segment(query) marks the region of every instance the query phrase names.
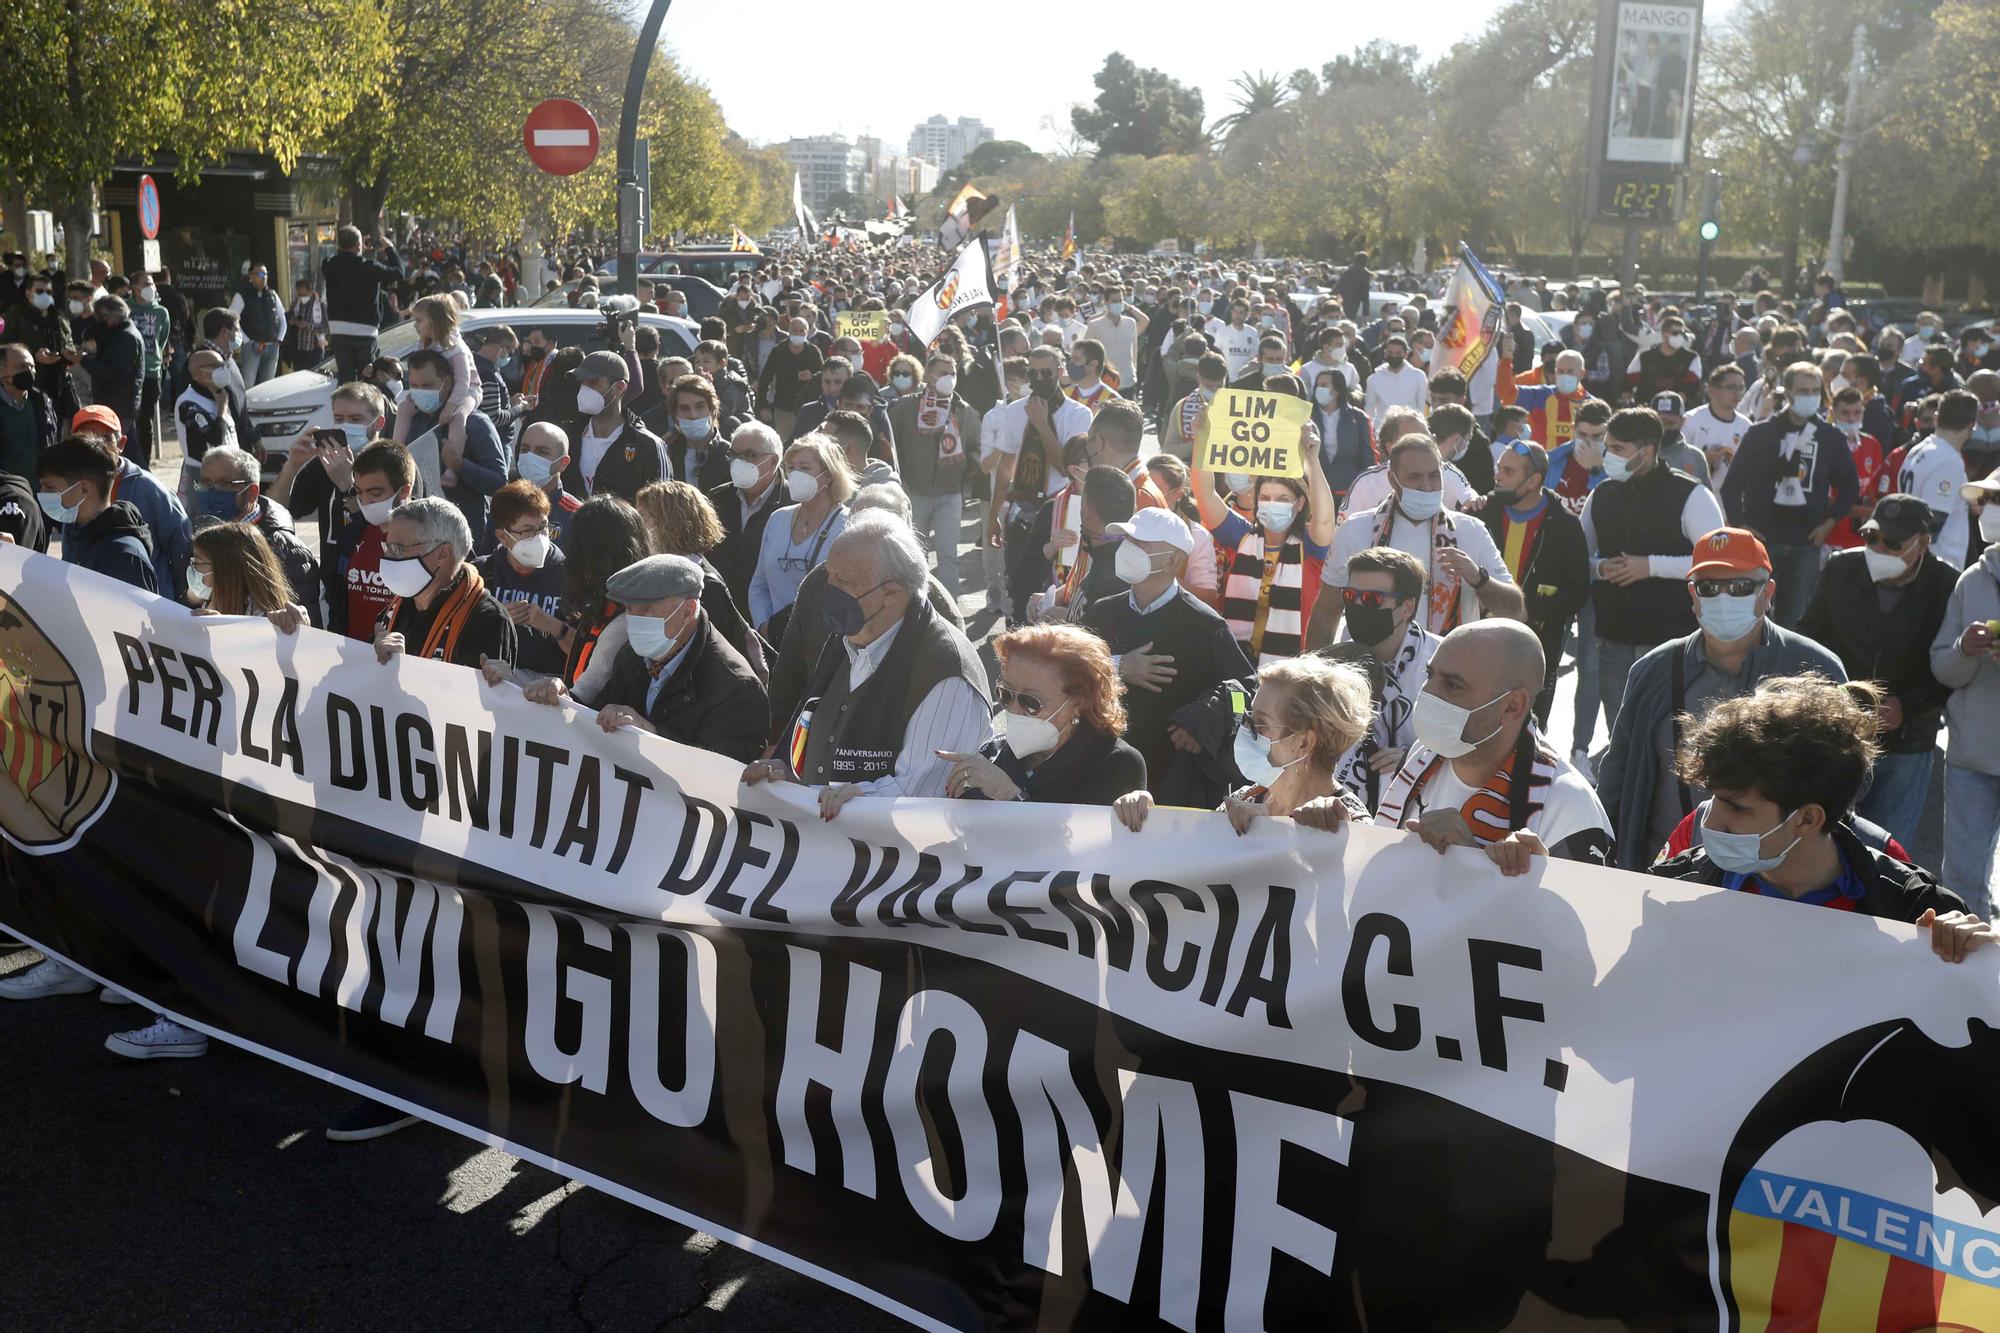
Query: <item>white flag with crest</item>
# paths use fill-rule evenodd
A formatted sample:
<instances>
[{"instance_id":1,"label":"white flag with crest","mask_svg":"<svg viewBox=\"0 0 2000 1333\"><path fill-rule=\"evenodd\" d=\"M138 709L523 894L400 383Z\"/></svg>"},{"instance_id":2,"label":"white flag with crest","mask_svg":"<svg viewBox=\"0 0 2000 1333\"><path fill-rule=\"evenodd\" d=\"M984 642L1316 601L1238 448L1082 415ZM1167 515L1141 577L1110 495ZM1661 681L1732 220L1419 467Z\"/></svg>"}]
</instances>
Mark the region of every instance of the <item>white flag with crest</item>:
<instances>
[{"instance_id":1,"label":"white flag with crest","mask_svg":"<svg viewBox=\"0 0 2000 1333\"><path fill-rule=\"evenodd\" d=\"M961 250L951 266L939 279L916 298L908 313L908 330L926 347L964 309L993 302L990 265L985 245L975 239Z\"/></svg>"}]
</instances>

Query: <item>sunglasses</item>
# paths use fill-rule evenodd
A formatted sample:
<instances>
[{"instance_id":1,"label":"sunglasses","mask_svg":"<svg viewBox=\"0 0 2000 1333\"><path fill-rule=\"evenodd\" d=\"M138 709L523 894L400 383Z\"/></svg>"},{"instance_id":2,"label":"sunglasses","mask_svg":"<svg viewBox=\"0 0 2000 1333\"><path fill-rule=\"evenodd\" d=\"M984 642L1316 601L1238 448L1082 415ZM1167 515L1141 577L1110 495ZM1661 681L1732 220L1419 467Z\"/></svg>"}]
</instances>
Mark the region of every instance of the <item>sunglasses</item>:
<instances>
[{"instance_id":1,"label":"sunglasses","mask_svg":"<svg viewBox=\"0 0 2000 1333\"><path fill-rule=\"evenodd\" d=\"M1861 534L1867 547L1881 553L1900 554L1909 539L1893 541L1887 538L1880 529L1876 529L1865 531Z\"/></svg>"},{"instance_id":2,"label":"sunglasses","mask_svg":"<svg viewBox=\"0 0 2000 1333\"><path fill-rule=\"evenodd\" d=\"M1014 690L1002 684L995 687L996 701L1004 708L1017 704L1027 713L1039 716L1046 702L1039 696L1031 693Z\"/></svg>"},{"instance_id":3,"label":"sunglasses","mask_svg":"<svg viewBox=\"0 0 2000 1333\"><path fill-rule=\"evenodd\" d=\"M1344 604L1351 606L1359 606L1375 609L1392 606L1401 600L1393 591L1363 590L1348 587L1341 590Z\"/></svg>"},{"instance_id":4,"label":"sunglasses","mask_svg":"<svg viewBox=\"0 0 2000 1333\"><path fill-rule=\"evenodd\" d=\"M1735 597L1752 596L1765 586L1767 580L1759 577L1745 577L1732 579L1698 579L1693 581L1693 586L1698 596L1708 598L1726 595Z\"/></svg>"}]
</instances>

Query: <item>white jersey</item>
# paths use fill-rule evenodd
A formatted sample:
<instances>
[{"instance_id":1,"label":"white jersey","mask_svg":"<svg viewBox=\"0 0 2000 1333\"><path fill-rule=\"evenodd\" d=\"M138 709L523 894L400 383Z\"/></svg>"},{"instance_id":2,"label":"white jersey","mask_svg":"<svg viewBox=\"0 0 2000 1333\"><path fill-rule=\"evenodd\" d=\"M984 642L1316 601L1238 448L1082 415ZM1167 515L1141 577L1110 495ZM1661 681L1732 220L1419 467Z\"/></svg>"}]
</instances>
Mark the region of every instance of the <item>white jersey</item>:
<instances>
[{"instance_id":1,"label":"white jersey","mask_svg":"<svg viewBox=\"0 0 2000 1333\"><path fill-rule=\"evenodd\" d=\"M1216 352L1224 357L1228 364L1228 378L1232 381L1240 377L1246 368L1256 360L1259 342L1263 331L1255 325L1246 324L1240 330L1222 321L1210 319L1205 331Z\"/></svg>"},{"instance_id":2,"label":"white jersey","mask_svg":"<svg viewBox=\"0 0 2000 1333\"><path fill-rule=\"evenodd\" d=\"M1970 540L1968 506L1960 491L1968 479L1961 453L1934 435L1909 449L1897 479L1896 490L1921 498L1935 514L1944 516L1944 525L1931 544L1934 554L1955 569L1963 568Z\"/></svg>"},{"instance_id":3,"label":"white jersey","mask_svg":"<svg viewBox=\"0 0 2000 1333\"><path fill-rule=\"evenodd\" d=\"M1385 541L1380 532L1384 515L1378 510L1354 513L1337 530L1321 576L1325 587L1342 588L1349 583L1348 560L1374 545L1387 545L1416 557L1430 573L1426 594L1426 628L1437 635L1484 616L1474 588L1438 563L1441 549L1456 547L1472 558L1491 578L1512 585L1513 578L1484 523L1475 516L1444 510L1432 520L1415 524L1397 509L1390 520Z\"/></svg>"},{"instance_id":4,"label":"white jersey","mask_svg":"<svg viewBox=\"0 0 2000 1333\"><path fill-rule=\"evenodd\" d=\"M1102 343L1105 349L1106 363L1116 371L1122 385L1131 386L1136 384L1136 357L1138 333L1136 321L1128 314L1115 319L1107 313L1090 322L1087 327L1087 336Z\"/></svg>"},{"instance_id":5,"label":"white jersey","mask_svg":"<svg viewBox=\"0 0 2000 1333\"><path fill-rule=\"evenodd\" d=\"M1724 421L1716 416L1709 405L1704 404L1685 416L1682 429L1683 438L1705 456L1710 468L1709 486L1718 494L1729 467L1751 422L1747 414L1739 410L1730 420Z\"/></svg>"},{"instance_id":6,"label":"white jersey","mask_svg":"<svg viewBox=\"0 0 2000 1333\"><path fill-rule=\"evenodd\" d=\"M1344 524L1350 516L1375 509L1390 496L1392 488L1386 463L1365 470L1356 476L1341 504L1338 517ZM1442 486L1445 506L1452 510L1463 510L1477 494L1461 470L1453 463L1444 463L1442 470Z\"/></svg>"}]
</instances>

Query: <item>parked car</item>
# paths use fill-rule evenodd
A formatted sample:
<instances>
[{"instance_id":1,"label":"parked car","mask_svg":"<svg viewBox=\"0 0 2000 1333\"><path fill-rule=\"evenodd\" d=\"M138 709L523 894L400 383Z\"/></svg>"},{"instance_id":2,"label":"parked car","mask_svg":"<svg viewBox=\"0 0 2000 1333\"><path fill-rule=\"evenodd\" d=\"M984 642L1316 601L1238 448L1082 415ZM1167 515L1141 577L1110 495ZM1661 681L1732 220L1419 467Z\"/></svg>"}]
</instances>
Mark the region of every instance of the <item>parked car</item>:
<instances>
[{"instance_id":1,"label":"parked car","mask_svg":"<svg viewBox=\"0 0 2000 1333\"><path fill-rule=\"evenodd\" d=\"M671 286L686 296L689 318L697 321L719 313L726 291L703 278L690 274L649 274L645 275L657 288L662 285ZM570 280L547 292L531 303L535 308L568 308L570 295L580 284L579 280ZM601 290L609 290L616 273L608 271L600 277L598 284Z\"/></svg>"},{"instance_id":2,"label":"parked car","mask_svg":"<svg viewBox=\"0 0 2000 1333\"><path fill-rule=\"evenodd\" d=\"M281 467L291 442L307 427L331 427L331 394L338 385L331 357L317 366L279 376L254 387L247 394L247 410L256 439L254 450L263 461L267 479ZM522 335L530 328L540 328L560 347L581 346L590 351L609 347L604 319L600 311L559 306L473 309L462 313L460 330L474 344L480 331L505 323ZM640 314L639 321L659 330L663 355L692 356L697 334L690 322L656 314ZM413 323L405 321L378 334L379 353L402 360L416 350L418 343Z\"/></svg>"}]
</instances>

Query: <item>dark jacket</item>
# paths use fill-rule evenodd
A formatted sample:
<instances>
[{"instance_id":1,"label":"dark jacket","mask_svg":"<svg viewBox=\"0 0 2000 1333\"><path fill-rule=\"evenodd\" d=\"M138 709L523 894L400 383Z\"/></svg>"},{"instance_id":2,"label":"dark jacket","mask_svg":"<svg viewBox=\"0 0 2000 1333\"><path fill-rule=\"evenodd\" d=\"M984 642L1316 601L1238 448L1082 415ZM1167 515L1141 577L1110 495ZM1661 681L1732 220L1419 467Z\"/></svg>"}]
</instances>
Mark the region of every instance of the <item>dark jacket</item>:
<instances>
[{"instance_id":1,"label":"dark jacket","mask_svg":"<svg viewBox=\"0 0 2000 1333\"><path fill-rule=\"evenodd\" d=\"M498 429L483 412L475 410L467 417L464 445L460 463L454 471L455 481L444 488L444 494L463 514L474 537L475 549L484 554L493 544L487 520L490 496L506 483L508 466ZM408 437L415 441L438 426L435 418L412 407L405 408L414 416ZM619 449L615 443L600 469L600 479ZM440 433L439 446L442 451L443 439Z\"/></svg>"},{"instance_id":2,"label":"dark jacket","mask_svg":"<svg viewBox=\"0 0 2000 1333\"><path fill-rule=\"evenodd\" d=\"M1832 826L1832 835L1842 856L1865 883L1864 895L1857 904L1857 910L1868 916L1908 923L1916 922L1927 909L1942 913L1965 910L1965 903L1956 893L1939 885L1929 872L1914 864L1898 860L1865 844L1845 820ZM1688 851L1648 867L1651 875L1719 887L1725 883L1725 872L1708 858L1698 840Z\"/></svg>"},{"instance_id":3,"label":"dark jacket","mask_svg":"<svg viewBox=\"0 0 2000 1333\"><path fill-rule=\"evenodd\" d=\"M120 501L108 505L88 523L67 525L62 530L62 554L65 561L149 592L159 592L153 560L150 533L138 509L128 502Z\"/></svg>"},{"instance_id":4,"label":"dark jacket","mask_svg":"<svg viewBox=\"0 0 2000 1333\"><path fill-rule=\"evenodd\" d=\"M467 618L448 659L452 664L478 669L483 657L512 666L517 657L517 634L514 624L491 593L482 589L477 599L466 612ZM440 592L428 608L419 608L415 598L401 598L395 603L396 613L387 630L403 635L405 653L413 657L421 653L425 641L458 578ZM461 571L460 578L474 572L469 562Z\"/></svg>"},{"instance_id":5,"label":"dark jacket","mask_svg":"<svg viewBox=\"0 0 2000 1333\"><path fill-rule=\"evenodd\" d=\"M1570 623L1592 596L1587 544L1580 520L1563 504L1560 497L1545 489L1546 506L1525 557L1522 575L1515 580L1525 599L1527 621L1545 641ZM1481 508L1480 517L1503 556L1505 551L1504 520L1506 507L1489 499Z\"/></svg>"},{"instance_id":6,"label":"dark jacket","mask_svg":"<svg viewBox=\"0 0 2000 1333\"><path fill-rule=\"evenodd\" d=\"M1851 680L1874 680L1900 701L1904 715L1903 726L1881 738L1885 750L1892 753L1926 752L1933 748L1944 721L1944 708L1951 691L1936 680L1930 668L1929 648L1943 622L1959 573L1927 550L1914 581L1905 587L1894 609L1885 615L1879 608L1876 583L1868 572L1864 550L1837 552L1822 569L1810 603L1798 625L1799 632L1827 647L1840 659Z\"/></svg>"},{"instance_id":7,"label":"dark jacket","mask_svg":"<svg viewBox=\"0 0 2000 1333\"><path fill-rule=\"evenodd\" d=\"M1860 501L1860 483L1844 434L1824 418L1813 419L1815 453L1809 474L1804 480L1805 506L1779 507L1773 502L1780 478L1798 461L1781 459L1781 444L1794 430L1788 413L1782 413L1748 427L1718 493L1729 521L1758 533L1766 542L1798 544L1828 516L1845 514Z\"/></svg>"},{"instance_id":8,"label":"dark jacket","mask_svg":"<svg viewBox=\"0 0 2000 1333\"><path fill-rule=\"evenodd\" d=\"M591 486L586 486L581 465L583 426L569 432L573 445L570 462L564 473L564 488L579 497L610 493L631 502L645 485L662 479L666 463L665 444L628 409L622 409L623 430L600 461Z\"/></svg>"},{"instance_id":9,"label":"dark jacket","mask_svg":"<svg viewBox=\"0 0 2000 1333\"><path fill-rule=\"evenodd\" d=\"M192 526L180 500L145 469L121 456L113 499L129 503L137 510L148 531L148 541L155 572L155 588L164 596L179 597L185 590L186 570L191 551Z\"/></svg>"},{"instance_id":10,"label":"dark jacket","mask_svg":"<svg viewBox=\"0 0 2000 1333\"><path fill-rule=\"evenodd\" d=\"M1607 751L1597 766L1597 791L1613 828L1617 846L1616 864L1625 869L1642 870L1657 848L1647 845L1646 832L1659 771L1655 739L1665 721L1684 712L1686 683L1700 667L1706 646L1702 630L1663 642L1639 658L1631 670ZM1845 682L1845 669L1829 649L1797 632L1765 620L1760 641L1749 653L1743 676L1751 683L1768 677L1816 672L1838 682Z\"/></svg>"},{"instance_id":11,"label":"dark jacket","mask_svg":"<svg viewBox=\"0 0 2000 1333\"><path fill-rule=\"evenodd\" d=\"M1475 491L1482 495L1492 492L1495 485L1495 466L1491 448L1491 439L1476 427L1454 462Z\"/></svg>"},{"instance_id":12,"label":"dark jacket","mask_svg":"<svg viewBox=\"0 0 2000 1333\"><path fill-rule=\"evenodd\" d=\"M646 698L653 681L645 664L633 650L621 649L613 663L609 682L596 702L598 709L613 703L628 706L645 715L659 734L676 742L746 762L762 755L770 728L770 707L765 689L743 657L722 638L704 611L684 656L661 686L650 710Z\"/></svg>"},{"instance_id":13,"label":"dark jacket","mask_svg":"<svg viewBox=\"0 0 2000 1333\"><path fill-rule=\"evenodd\" d=\"M98 325L96 332L96 351L84 353L80 364L90 377L93 402L110 408L125 422L137 415L144 379L144 343L128 318L114 328Z\"/></svg>"},{"instance_id":14,"label":"dark jacket","mask_svg":"<svg viewBox=\"0 0 2000 1333\"><path fill-rule=\"evenodd\" d=\"M969 473L976 470L980 447L981 416L964 398L954 396L949 409L959 435L959 451L954 459L940 458L940 445L944 438L942 431L926 433L919 429L918 418L923 392L920 388L894 402L888 410L889 428L896 445L896 465L906 492L913 496L949 494L960 491Z\"/></svg>"},{"instance_id":15,"label":"dark jacket","mask_svg":"<svg viewBox=\"0 0 2000 1333\"><path fill-rule=\"evenodd\" d=\"M824 354L809 341L795 351L788 342L780 342L767 358L758 382L758 402L765 407L796 412L819 394L818 375L825 361ZM804 380L799 377L800 371L808 372Z\"/></svg>"},{"instance_id":16,"label":"dark jacket","mask_svg":"<svg viewBox=\"0 0 2000 1333\"><path fill-rule=\"evenodd\" d=\"M405 265L392 246L384 246L383 251L389 261L385 263L358 252L337 251L323 262L321 274L326 295L326 310L329 336L373 339L379 326L379 288L403 280Z\"/></svg>"},{"instance_id":17,"label":"dark jacket","mask_svg":"<svg viewBox=\"0 0 2000 1333\"><path fill-rule=\"evenodd\" d=\"M774 724L773 743L779 743L806 692L811 671L834 634L818 610L827 579L826 565L822 561L806 573L787 617L783 636L770 671L769 687ZM961 631L965 625L955 599L933 575L928 578L926 598L933 610Z\"/></svg>"},{"instance_id":18,"label":"dark jacket","mask_svg":"<svg viewBox=\"0 0 2000 1333\"><path fill-rule=\"evenodd\" d=\"M728 437L719 430L711 434L694 476L686 476L690 445L678 429L670 429L663 437L673 478L685 481L706 493L720 486L728 486L730 478L730 459Z\"/></svg>"},{"instance_id":19,"label":"dark jacket","mask_svg":"<svg viewBox=\"0 0 2000 1333\"><path fill-rule=\"evenodd\" d=\"M1329 486L1337 501L1343 498L1357 476L1380 462L1376 446L1372 421L1364 411L1345 402L1340 402L1330 409L1315 408L1313 420L1321 436L1321 461Z\"/></svg>"},{"instance_id":20,"label":"dark jacket","mask_svg":"<svg viewBox=\"0 0 2000 1333\"><path fill-rule=\"evenodd\" d=\"M1021 788L1023 801L1043 803L1109 806L1123 795L1148 789L1148 776L1143 756L1121 739L1103 733L1080 729L1066 742L1031 768L1001 741L990 742L980 751Z\"/></svg>"},{"instance_id":21,"label":"dark jacket","mask_svg":"<svg viewBox=\"0 0 2000 1333\"><path fill-rule=\"evenodd\" d=\"M738 607L747 607L749 586L755 572L764 530L771 516L787 503L781 474L775 474L761 507L745 521L742 511L741 494L730 482L712 488L706 493L724 529L724 539L708 553L708 558L722 577Z\"/></svg>"},{"instance_id":22,"label":"dark jacket","mask_svg":"<svg viewBox=\"0 0 2000 1333\"><path fill-rule=\"evenodd\" d=\"M297 534L290 513L274 500L260 497L254 525L265 538L283 567L295 602L306 609L312 625L316 628L324 627L325 614L322 602L319 562L315 554Z\"/></svg>"},{"instance_id":23,"label":"dark jacket","mask_svg":"<svg viewBox=\"0 0 2000 1333\"><path fill-rule=\"evenodd\" d=\"M0 446L0 473L9 473L26 479L32 489L36 480L36 462L41 452L59 439L56 412L52 399L39 388L28 389L22 408L13 408L0 403L0 412L20 412L19 423L24 437L32 436L32 454Z\"/></svg>"},{"instance_id":24,"label":"dark jacket","mask_svg":"<svg viewBox=\"0 0 2000 1333\"><path fill-rule=\"evenodd\" d=\"M17 546L46 554L49 538L49 528L30 480L6 471L0 471L0 532L12 537Z\"/></svg>"}]
</instances>

